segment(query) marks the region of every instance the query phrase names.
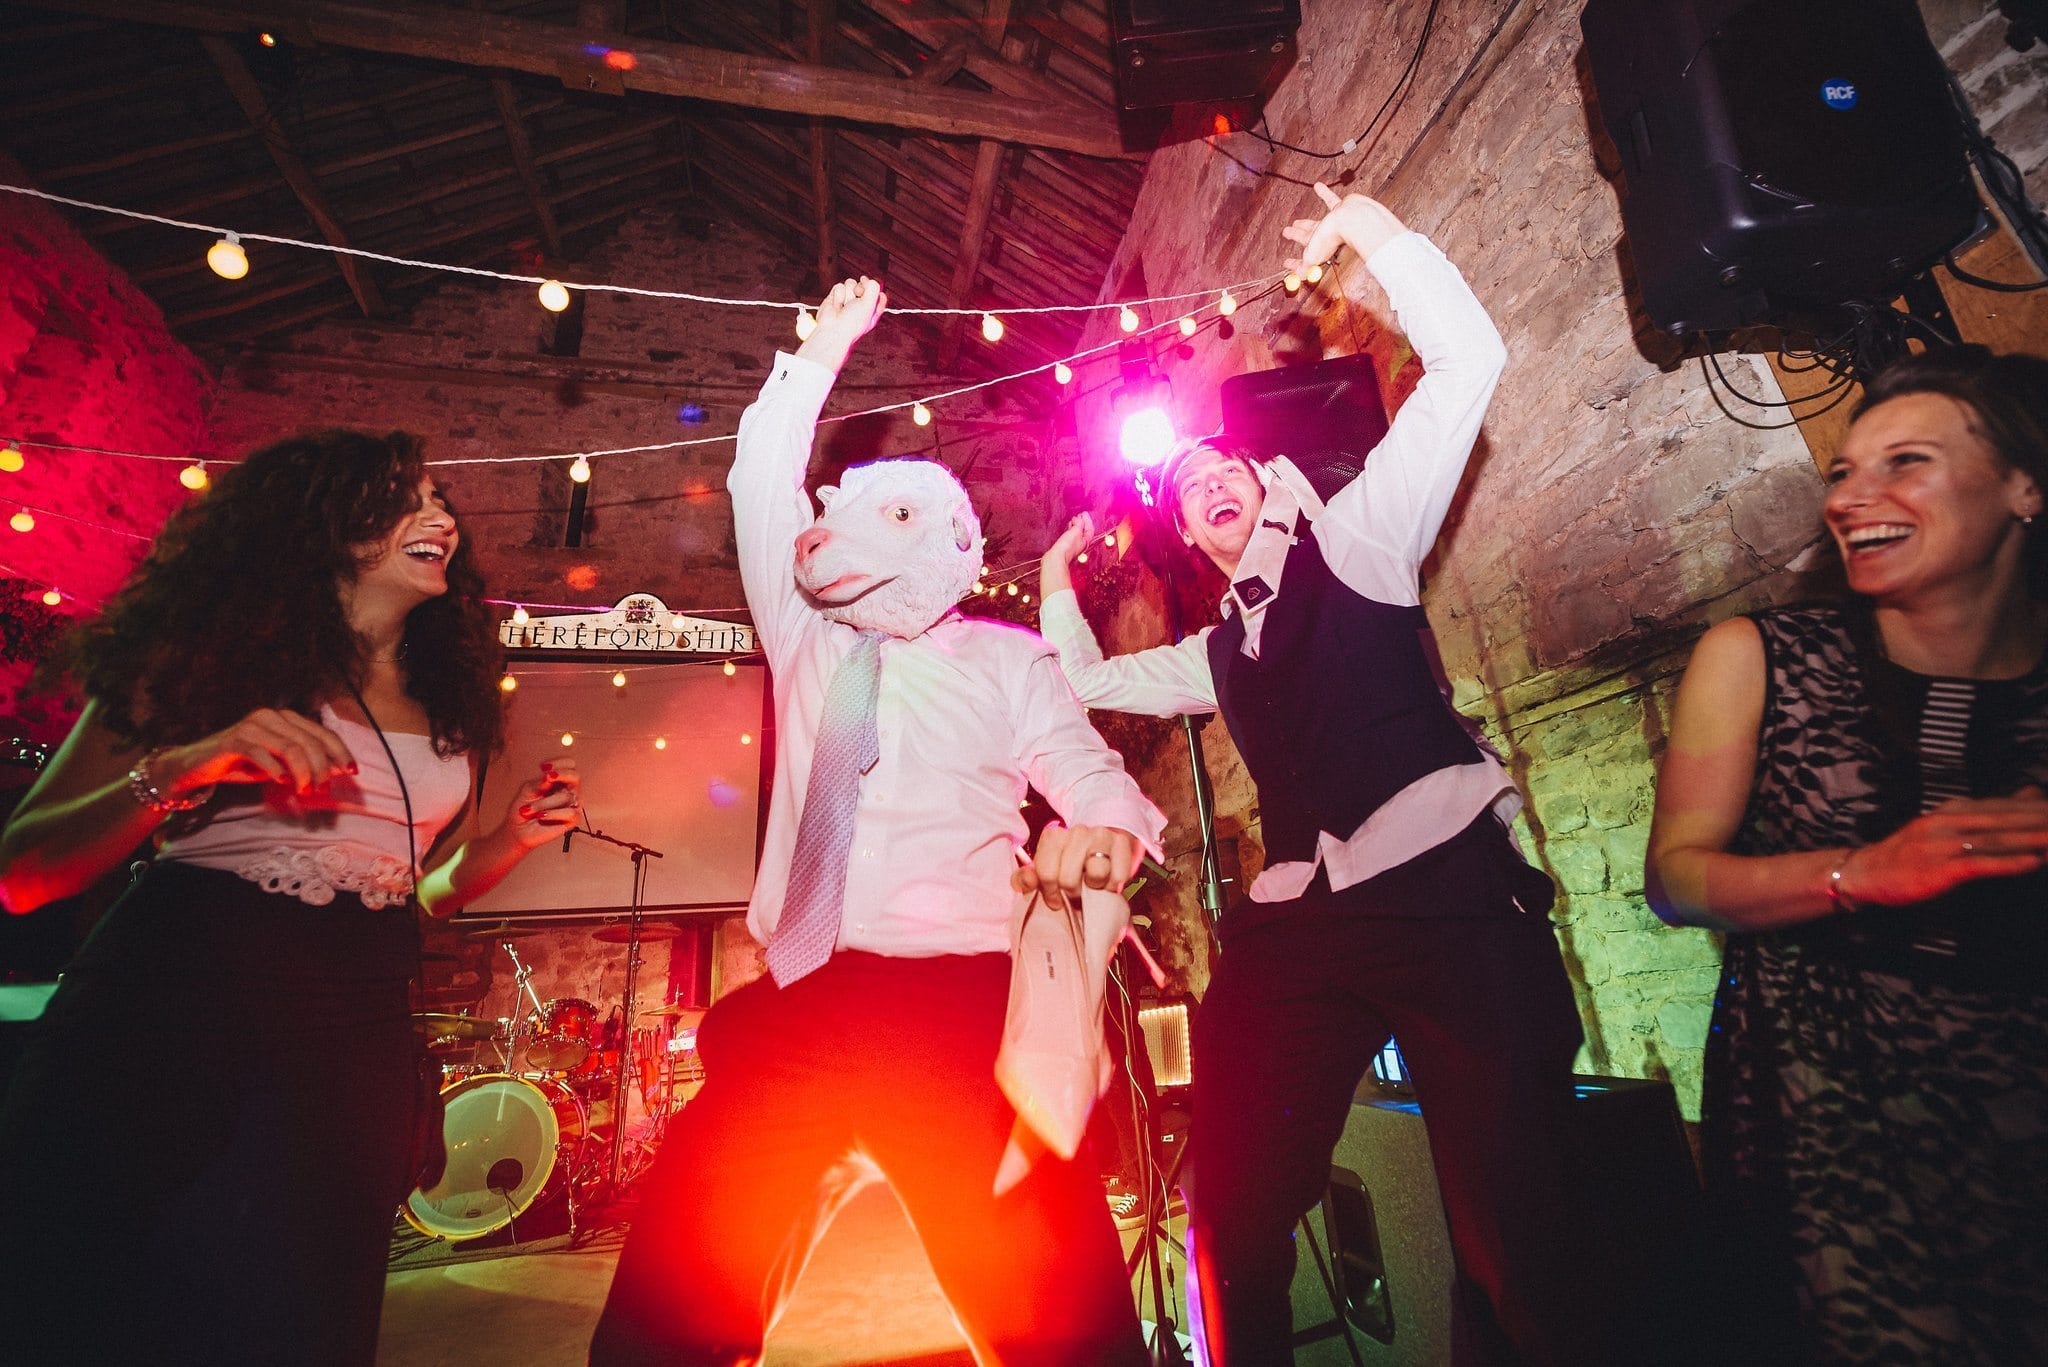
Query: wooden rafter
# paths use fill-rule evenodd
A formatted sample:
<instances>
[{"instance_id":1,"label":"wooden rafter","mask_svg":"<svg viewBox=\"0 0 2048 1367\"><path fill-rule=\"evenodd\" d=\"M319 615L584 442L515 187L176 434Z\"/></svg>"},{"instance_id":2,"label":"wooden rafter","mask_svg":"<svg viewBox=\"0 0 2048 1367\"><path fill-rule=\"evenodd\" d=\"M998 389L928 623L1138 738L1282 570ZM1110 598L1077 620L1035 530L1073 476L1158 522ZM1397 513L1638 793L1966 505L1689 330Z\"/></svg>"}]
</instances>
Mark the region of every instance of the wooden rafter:
<instances>
[{"instance_id":1,"label":"wooden rafter","mask_svg":"<svg viewBox=\"0 0 2048 1367\"><path fill-rule=\"evenodd\" d=\"M832 221L833 146L831 130L823 119L813 117L808 122L808 142L818 279L821 292L830 288L837 276ZM829 57L835 18L836 0L806 0L806 55L812 64L823 66Z\"/></svg>"},{"instance_id":2,"label":"wooden rafter","mask_svg":"<svg viewBox=\"0 0 2048 1367\"><path fill-rule=\"evenodd\" d=\"M504 129L515 169L539 227L543 244L550 259L559 259L564 255L560 230L549 205L533 152L531 140L518 108L516 94L509 79L495 75L489 82Z\"/></svg>"},{"instance_id":3,"label":"wooden rafter","mask_svg":"<svg viewBox=\"0 0 2048 1367\"><path fill-rule=\"evenodd\" d=\"M557 76L567 69L615 71L591 46L630 53L632 66L619 74L627 89L798 113L1060 148L1106 157L1122 156L1121 138L1112 111L1074 101L958 90L734 52L724 52L621 34L608 43L578 28L505 16L419 7L384 7L334 0L46 0L50 9L220 33L262 28L299 45L321 44Z\"/></svg>"},{"instance_id":4,"label":"wooden rafter","mask_svg":"<svg viewBox=\"0 0 2048 1367\"><path fill-rule=\"evenodd\" d=\"M979 145L964 214L962 233L949 291L949 307L966 307L980 268L1005 149L999 141L983 140ZM984 12L975 32L980 42L992 48L1001 46L1010 15L1011 0L985 0ZM946 329L937 356L939 369L949 372L956 367L967 322L956 316Z\"/></svg>"},{"instance_id":5,"label":"wooden rafter","mask_svg":"<svg viewBox=\"0 0 2048 1367\"><path fill-rule=\"evenodd\" d=\"M330 208L318 184L286 138L254 76L231 43L213 34L202 35L202 44L238 104L257 131L271 159L326 241L339 248L351 248L348 234ZM335 263L364 315L374 317L384 313L384 303L365 261L344 252L336 254Z\"/></svg>"}]
</instances>

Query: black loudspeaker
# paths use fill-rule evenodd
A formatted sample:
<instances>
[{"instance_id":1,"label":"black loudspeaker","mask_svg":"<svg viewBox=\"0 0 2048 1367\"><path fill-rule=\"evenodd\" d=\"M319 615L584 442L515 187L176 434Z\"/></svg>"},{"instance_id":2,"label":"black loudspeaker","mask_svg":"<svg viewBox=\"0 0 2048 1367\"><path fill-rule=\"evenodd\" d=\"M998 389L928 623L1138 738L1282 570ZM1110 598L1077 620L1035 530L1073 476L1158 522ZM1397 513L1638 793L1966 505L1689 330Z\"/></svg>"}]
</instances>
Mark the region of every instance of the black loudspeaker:
<instances>
[{"instance_id":1,"label":"black loudspeaker","mask_svg":"<svg viewBox=\"0 0 2048 1367\"><path fill-rule=\"evenodd\" d=\"M1248 443L1265 456L1290 455L1325 499L1359 473L1366 457L1386 434L1390 424L1371 355L1362 352L1323 361L1245 373L1225 379L1219 391L1225 435Z\"/></svg>"},{"instance_id":2,"label":"black loudspeaker","mask_svg":"<svg viewBox=\"0 0 2048 1367\"><path fill-rule=\"evenodd\" d=\"M1301 21L1299 0L1110 0L1113 69L1120 108L1129 111L1184 103L1258 100L1270 92L1295 58L1295 35Z\"/></svg>"},{"instance_id":3,"label":"black loudspeaker","mask_svg":"<svg viewBox=\"0 0 2048 1367\"><path fill-rule=\"evenodd\" d=\"M1292 1288L1297 1367L1350 1367L1356 1358L1375 1367L1437 1367L1451 1360L1451 1296L1454 1267L1423 1116L1416 1102L1383 1096L1370 1078L1360 1090L1333 1158L1331 1182L1320 1205L1307 1217L1314 1244L1297 1233L1297 1264ZM1621 1078L1579 1077L1567 1146L1581 1161L1570 1206L1591 1227L1592 1246L1615 1251L1615 1268L1628 1272L1629 1284L1591 1298L1632 1320L1622 1335L1661 1354L1692 1338L1675 1273L1697 1217L1699 1186L1670 1084Z\"/></svg>"},{"instance_id":4,"label":"black loudspeaker","mask_svg":"<svg viewBox=\"0 0 2048 1367\"><path fill-rule=\"evenodd\" d=\"M1884 301L1973 232L1980 212L1946 69L1910 0L1588 0L1580 23L1601 117L1621 159L1623 220L1646 311L1656 325L1678 335L1809 317L1853 300Z\"/></svg>"}]
</instances>

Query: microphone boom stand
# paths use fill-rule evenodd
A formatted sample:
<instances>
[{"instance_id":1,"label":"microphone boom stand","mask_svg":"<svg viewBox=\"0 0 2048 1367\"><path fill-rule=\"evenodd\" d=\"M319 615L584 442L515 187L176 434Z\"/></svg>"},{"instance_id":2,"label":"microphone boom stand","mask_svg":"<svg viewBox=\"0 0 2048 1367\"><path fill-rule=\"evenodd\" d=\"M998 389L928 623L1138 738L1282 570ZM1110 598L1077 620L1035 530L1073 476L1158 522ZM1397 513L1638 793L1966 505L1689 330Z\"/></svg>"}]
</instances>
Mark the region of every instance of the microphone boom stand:
<instances>
[{"instance_id":1,"label":"microphone boom stand","mask_svg":"<svg viewBox=\"0 0 2048 1367\"><path fill-rule=\"evenodd\" d=\"M616 1199L620 1189L619 1174L622 1161L629 1091L628 1082L635 1062L632 1057L634 1011L640 955L647 858L662 858L664 854L636 842L619 839L590 828L573 828L565 836L565 847L571 835L581 835L628 850L633 867L629 913L629 924L618 1071L614 1088L613 1134L607 1158L605 1189L608 1199Z\"/></svg>"}]
</instances>

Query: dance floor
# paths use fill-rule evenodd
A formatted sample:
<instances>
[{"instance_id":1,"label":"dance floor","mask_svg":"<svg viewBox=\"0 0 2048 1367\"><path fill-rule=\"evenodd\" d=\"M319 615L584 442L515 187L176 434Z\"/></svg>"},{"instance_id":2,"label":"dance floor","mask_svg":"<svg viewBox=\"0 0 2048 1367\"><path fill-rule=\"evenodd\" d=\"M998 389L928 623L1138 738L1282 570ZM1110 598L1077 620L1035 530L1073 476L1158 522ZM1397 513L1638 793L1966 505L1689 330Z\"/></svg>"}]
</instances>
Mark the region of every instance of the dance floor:
<instances>
[{"instance_id":1,"label":"dance floor","mask_svg":"<svg viewBox=\"0 0 2048 1367\"><path fill-rule=\"evenodd\" d=\"M529 1253L394 1272L387 1285L378 1362L385 1367L582 1367L621 1242L615 1232L601 1232L580 1249ZM878 1185L855 1198L827 1233L766 1349L765 1367L971 1367L972 1360L894 1196Z\"/></svg>"}]
</instances>

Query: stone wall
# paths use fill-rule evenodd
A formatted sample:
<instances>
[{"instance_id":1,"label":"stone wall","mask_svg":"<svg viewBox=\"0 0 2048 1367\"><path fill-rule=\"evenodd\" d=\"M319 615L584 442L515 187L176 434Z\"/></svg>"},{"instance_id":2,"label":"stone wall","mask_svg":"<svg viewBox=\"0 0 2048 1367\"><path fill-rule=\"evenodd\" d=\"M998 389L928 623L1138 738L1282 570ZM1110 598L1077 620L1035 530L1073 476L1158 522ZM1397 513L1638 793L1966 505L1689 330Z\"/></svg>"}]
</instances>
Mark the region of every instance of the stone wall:
<instances>
[{"instance_id":1,"label":"stone wall","mask_svg":"<svg viewBox=\"0 0 2048 1367\"><path fill-rule=\"evenodd\" d=\"M1459 706L1489 727L1530 796L1524 843L1562 888L1554 917L1587 1025L1584 1070L1671 1079L1692 1116L1719 946L1704 932L1662 928L1642 900L1642 868L1657 757L1672 689L1690 639L1711 620L1802 593L1801 571L1817 563L1819 478L1796 430L1757 430L1724 416L1695 364L1662 368L1644 356L1624 286L1617 193L1599 171L1575 3L1446 0L1412 85L1359 153L1324 163L1270 149L1247 133L1182 144L1156 154L1110 282L1141 276L1153 295L1265 275L1285 254L1278 228L1316 205L1303 181L1322 175L1381 198L1459 264L1505 334L1511 358L1462 493L1428 570L1427 602ZM1380 362L1392 403L1412 385L1414 366L1377 286L1356 262L1343 263L1315 290L1242 308L1227 339L1204 333L1172 371L1181 430L1213 430L1219 380L1287 358L1367 351ZM1333 147L1366 126L1411 55L1427 4L1414 0L1365 25L1345 5L1306 6L1299 64L1267 108L1273 134L1303 147ZM2047 157L2041 54L2013 61L1989 40L1989 3L1927 5L1986 125L2036 180ZM1219 725L1206 734L1221 827L1249 878L1259 866L1256 798ZM1193 907L1193 834L1185 820L1174 828L1176 878L1160 918L1175 966L1198 989L1206 973ZM1111 649L1162 640L1156 584L1083 591ZM1176 742L1147 757L1143 778L1172 812L1187 813L1185 759ZM1779 397L1770 372L1746 358L1725 361L1733 381L1762 399ZM1105 467L1089 478L1087 495L1099 508L1121 476Z\"/></svg>"},{"instance_id":2,"label":"stone wall","mask_svg":"<svg viewBox=\"0 0 2048 1367\"><path fill-rule=\"evenodd\" d=\"M32 506L36 525L30 533L6 532L0 547L0 580L25 581L33 594L53 584L68 597L53 615L67 621L101 601L132 568L169 512L189 496L176 477L179 466L44 449L33 442L137 451L181 457L201 449L214 381L200 361L168 332L157 306L103 258L62 216L39 200L0 194L0 438L27 443L23 470L0 474L0 519ZM30 665L20 661L0 665L0 724L45 743L60 740L71 722L69 708L53 698L18 696ZM0 155L0 180L26 185L28 178L17 164ZM45 611L39 602L20 611L39 618Z\"/></svg>"}]
</instances>

